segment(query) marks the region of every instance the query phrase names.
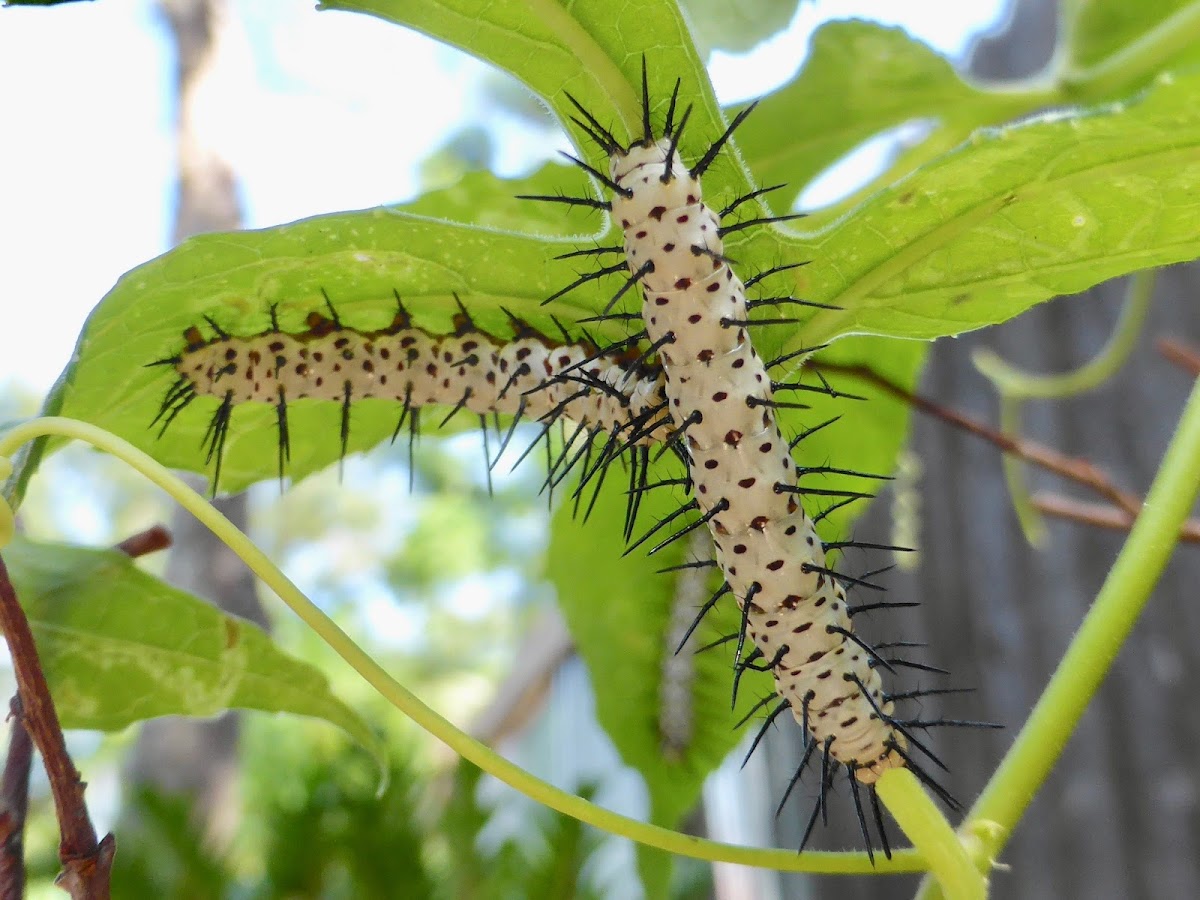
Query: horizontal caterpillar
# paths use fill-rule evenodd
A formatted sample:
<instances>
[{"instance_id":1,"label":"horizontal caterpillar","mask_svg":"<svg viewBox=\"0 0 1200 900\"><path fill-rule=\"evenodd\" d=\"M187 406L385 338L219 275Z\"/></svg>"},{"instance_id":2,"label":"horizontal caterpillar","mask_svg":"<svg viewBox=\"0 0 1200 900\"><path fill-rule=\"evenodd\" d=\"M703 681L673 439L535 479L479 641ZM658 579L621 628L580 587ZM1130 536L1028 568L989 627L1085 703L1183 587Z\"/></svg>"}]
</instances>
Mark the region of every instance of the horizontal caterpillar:
<instances>
[{"instance_id":1,"label":"horizontal caterpillar","mask_svg":"<svg viewBox=\"0 0 1200 900\"><path fill-rule=\"evenodd\" d=\"M295 334L282 331L273 317L270 329L251 337L232 337L209 318L215 336L207 339L196 325L186 329L184 350L150 365L171 367L177 373L152 424L161 423L160 435L199 396L219 399L205 434L206 463L215 460L214 493L233 411L242 404L271 404L276 410L281 478L289 455L288 403L305 398L331 401L340 405L343 456L349 434L352 404L363 398L385 398L402 404L396 434L407 420L415 435L420 409L434 405L452 406L448 419L463 408L478 414L508 414L542 421L545 429L560 419L570 419L593 436L603 432L611 436L601 458L607 462L631 448L644 447L667 436L671 425L660 367L647 363L634 348L599 351L590 340L552 340L510 314L514 337L506 342L477 329L464 308L454 318L455 332L439 336L415 326L401 303L390 326L369 332L345 326L326 297L328 315L313 310L307 317L307 330Z\"/></svg>"},{"instance_id":2,"label":"horizontal caterpillar","mask_svg":"<svg viewBox=\"0 0 1200 900\"><path fill-rule=\"evenodd\" d=\"M642 136L626 146L571 96L567 96L582 117L572 120L610 157L607 175L571 156L573 161L610 190L610 200L535 195L529 198L608 210L623 232L622 244L588 252L624 254L625 263L583 276L559 292L556 297L593 278L627 272L624 284L605 308L605 314L635 285L642 295L643 336L658 353L676 433L683 436L692 498L677 514L696 509L700 516L655 549L703 524L711 531L724 584L702 609L696 623L725 592L735 596L741 615L734 666L738 676L749 667L772 672L779 701L763 729L788 708L807 734L805 754L788 792L812 759L820 759L819 797L800 846L803 850L818 816L827 814L826 792L838 767L847 773L860 828L870 850L871 841L857 786L865 784L885 854L890 854L874 784L889 768L908 767L953 809L959 805L913 758L912 747L942 765L911 731L941 725L991 725L964 721L903 719L896 714L896 701L945 691L885 692L879 670L904 666L932 672L942 671L905 660L886 658L875 648L854 633L851 616L866 609L912 605L879 603L850 607L846 594L851 585L875 586L832 569L826 553L847 546L880 547L859 542L823 543L800 501L806 495L842 495L841 504L870 495L824 491L803 486L803 477L821 471L875 477L831 468L807 469L793 462L791 448L820 424L789 443L776 420L777 409L804 407L775 399L777 390L833 390L771 380L767 369L798 354L765 363L752 344L750 328L786 322L749 318L752 307L782 303L819 306L790 296L748 301L744 285L724 253L724 234L796 216L768 217L722 225L722 216L766 191L748 193L719 214L703 203L700 178L753 107L743 110L693 166L685 165L677 149L691 108L675 123L679 84L676 80L661 135L652 130L648 83L643 59ZM744 660L741 653L747 635L757 648ZM794 266L780 266L750 280L749 284ZM618 311L612 318L628 321L632 314Z\"/></svg>"}]
</instances>

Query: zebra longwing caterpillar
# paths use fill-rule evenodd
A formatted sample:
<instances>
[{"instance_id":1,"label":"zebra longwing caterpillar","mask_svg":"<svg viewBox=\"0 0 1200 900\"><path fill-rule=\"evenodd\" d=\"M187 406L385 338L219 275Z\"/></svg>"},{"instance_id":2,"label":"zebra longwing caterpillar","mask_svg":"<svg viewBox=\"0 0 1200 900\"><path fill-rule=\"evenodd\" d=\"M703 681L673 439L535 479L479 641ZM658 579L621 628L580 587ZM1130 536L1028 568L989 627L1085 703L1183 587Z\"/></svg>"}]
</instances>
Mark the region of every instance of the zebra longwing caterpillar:
<instances>
[{"instance_id":1,"label":"zebra longwing caterpillar","mask_svg":"<svg viewBox=\"0 0 1200 900\"><path fill-rule=\"evenodd\" d=\"M609 436L601 451L605 463L627 451L645 452L646 446L670 431L660 368L643 360L635 347L598 348L591 340L572 339L565 329L561 340L551 339L510 314L514 337L506 341L477 329L464 307L455 317L453 334L437 335L415 325L397 296L398 309L389 327L363 331L343 323L326 296L326 311L310 311L304 331L282 331L273 312L269 329L249 337L232 336L210 318L210 338L196 325L184 331L185 348L150 365L171 367L175 375L153 423L163 434L181 412L201 396L217 399L202 443L207 463L214 464L214 493L219 482L221 462L235 409L247 404L270 404L276 411L279 475L283 477L290 454L289 405L304 398L327 401L340 408L340 435L344 457L355 402L369 397L395 401L400 408L394 438L406 424L415 436L423 407L450 406L450 416L465 408L479 416L507 414L543 423L543 436L553 423L569 418L591 437ZM501 453L514 432L510 428L502 439ZM577 453L571 440L563 452Z\"/></svg>"},{"instance_id":2,"label":"zebra longwing caterpillar","mask_svg":"<svg viewBox=\"0 0 1200 900\"><path fill-rule=\"evenodd\" d=\"M625 280L605 308L605 315L636 286L647 340L657 354L692 496L679 511L698 515L654 550L704 524L711 533L724 585L701 610L700 617L727 593L735 598L741 619L735 649L735 681L748 667L771 672L778 698L763 729L788 709L806 734L805 754L788 792L811 761L819 761L819 795L800 846L804 847L819 815L824 817L835 770L847 773L859 825L870 852L872 842L858 786L865 786L884 852L891 855L874 783L890 768L908 767L952 809L959 804L924 768L916 752L943 766L913 731L940 725L985 725L989 724L901 717L896 703L942 690L887 693L879 669L895 673L900 666L938 673L935 668L884 654L904 642L871 646L854 631L852 616L865 610L914 604L849 604L848 589L878 586L834 569L829 554L850 546L900 549L849 541L823 542L801 501L833 493L844 504L871 494L821 491L804 483L805 476L824 471L871 478L862 473L797 465L791 451L816 425L789 442L780 426L777 411L802 407L776 398L784 390L817 390L837 395L831 387L774 382L768 370L789 357L767 362L754 347L753 329L784 322L751 316L754 306L784 303L821 306L792 296L750 300L723 247L725 234L797 217L767 216L722 224L722 216L766 191L754 191L734 201L720 215L704 203L700 179L754 106L747 107L692 165L685 164L678 148L691 108L677 118L680 82L672 90L661 132L653 128L649 85L643 58L641 135L624 144L576 99L566 95L578 114L571 120L609 156L607 173L571 156L572 160L607 189L608 199L542 196L527 198L604 209L623 232L619 243L599 250L624 254L625 263L582 276L551 299L595 278L618 274ZM751 284L795 266L779 266L748 280ZM632 314L620 310L612 318L628 320ZM747 637L756 649L743 657Z\"/></svg>"}]
</instances>

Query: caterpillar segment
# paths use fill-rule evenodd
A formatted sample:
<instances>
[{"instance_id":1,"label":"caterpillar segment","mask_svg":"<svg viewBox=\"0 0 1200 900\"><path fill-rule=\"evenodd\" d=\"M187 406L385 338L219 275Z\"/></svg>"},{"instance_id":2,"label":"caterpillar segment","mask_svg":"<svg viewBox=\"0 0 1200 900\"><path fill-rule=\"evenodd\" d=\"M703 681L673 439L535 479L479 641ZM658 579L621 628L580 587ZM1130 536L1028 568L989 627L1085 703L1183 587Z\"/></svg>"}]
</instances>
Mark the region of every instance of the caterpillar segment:
<instances>
[{"instance_id":1,"label":"caterpillar segment","mask_svg":"<svg viewBox=\"0 0 1200 900\"><path fill-rule=\"evenodd\" d=\"M210 418L203 445L210 463L215 460L214 493L234 410L244 405L267 404L275 407L281 479L290 454L289 405L301 399L324 401L340 407L342 452L345 456L354 403L365 398L389 399L400 405L394 440L407 422L411 441L417 433L420 410L430 406L451 407L442 424L464 408L478 415L486 437L486 416L510 415L543 423L543 438L554 424L567 419L576 423L574 437L608 435L601 456L607 461L665 439L669 429L661 368L642 359L636 347L599 348L589 339L551 339L512 316L514 338L504 340L477 329L464 309L455 319L455 332L441 335L414 326L402 305L388 328L363 330L345 326L326 297L326 311L309 312L305 330L295 333L280 330L273 313L271 328L251 337L232 336L210 319L211 337L195 325L184 331L185 347L178 353L150 365L169 366L176 374L153 423L163 434L181 412L199 397L214 397L219 401ZM569 440L556 465L582 458L581 441ZM514 432L510 427L503 436L497 460Z\"/></svg>"}]
</instances>

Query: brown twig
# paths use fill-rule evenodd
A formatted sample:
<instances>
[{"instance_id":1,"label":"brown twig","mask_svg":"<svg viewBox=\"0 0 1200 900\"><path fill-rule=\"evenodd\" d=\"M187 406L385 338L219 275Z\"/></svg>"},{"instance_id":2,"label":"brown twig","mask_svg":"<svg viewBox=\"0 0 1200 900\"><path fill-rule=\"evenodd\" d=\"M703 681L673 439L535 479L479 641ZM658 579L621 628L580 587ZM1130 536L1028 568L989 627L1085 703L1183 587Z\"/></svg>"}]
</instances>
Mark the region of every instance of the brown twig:
<instances>
[{"instance_id":1,"label":"brown twig","mask_svg":"<svg viewBox=\"0 0 1200 900\"><path fill-rule=\"evenodd\" d=\"M809 362L814 370L848 375L872 384L917 409L952 426L985 440L1004 452L1086 487L1109 501L1111 505L1083 503L1054 495L1040 494L1034 498L1035 505L1047 514L1108 528L1128 529L1141 510L1142 502L1139 497L1116 486L1104 471L1086 459L1068 456L1027 438L1010 436L988 425L901 387L868 367ZM1159 343L1164 356L1177 351L1180 355L1174 360L1185 366L1195 364L1200 375L1200 358L1170 339ZM1200 522L1191 519L1181 530L1180 541L1200 543Z\"/></svg>"},{"instance_id":2,"label":"brown twig","mask_svg":"<svg viewBox=\"0 0 1200 900\"><path fill-rule=\"evenodd\" d=\"M1132 526L1134 519L1122 510L1107 504L1086 502L1067 497L1051 492L1038 492L1032 499L1033 504L1042 514L1110 530L1127 531ZM1186 522L1179 533L1181 542L1200 543L1200 521L1193 519Z\"/></svg>"},{"instance_id":3,"label":"brown twig","mask_svg":"<svg viewBox=\"0 0 1200 900\"><path fill-rule=\"evenodd\" d=\"M172 537L170 532L164 525L155 525L145 530L135 534L116 544L114 548L132 558L138 558L147 554L169 548L172 543Z\"/></svg>"},{"instance_id":4,"label":"brown twig","mask_svg":"<svg viewBox=\"0 0 1200 900\"><path fill-rule=\"evenodd\" d=\"M19 696L15 696L10 703L10 741L3 774L0 778L0 900L21 900L25 891L25 880L23 834L28 806L28 791L32 760L33 743L22 722Z\"/></svg>"},{"instance_id":5,"label":"brown twig","mask_svg":"<svg viewBox=\"0 0 1200 900\"><path fill-rule=\"evenodd\" d=\"M38 657L29 624L11 583L6 566L0 556L0 626L8 643L18 689L19 719L41 754L50 784L60 831L59 857L64 867L56 882L77 900L107 900L115 841L111 833L98 842L83 799L85 787L68 754L61 728Z\"/></svg>"},{"instance_id":6,"label":"brown twig","mask_svg":"<svg viewBox=\"0 0 1200 900\"><path fill-rule=\"evenodd\" d=\"M25 894L25 857L24 848L25 816L29 809L29 776L34 750L34 743L25 724L24 706L19 690L10 703L11 734L8 738L8 754L5 760L4 774L0 775L0 900L20 900ZM170 532L159 523L122 541L113 548L135 559L171 546ZM112 835L108 835L108 865L112 860ZM79 896L107 896L107 874L104 894L84 893ZM96 834L91 831L90 842L95 846ZM83 789L81 784L79 790L81 805ZM58 729L56 715L52 724ZM78 773L72 777L78 781Z\"/></svg>"},{"instance_id":7,"label":"brown twig","mask_svg":"<svg viewBox=\"0 0 1200 900\"><path fill-rule=\"evenodd\" d=\"M10 742L3 772L0 776L0 900L19 900L24 896L25 880L23 833L28 806L28 790L32 759L33 741L24 723L25 716L20 692L10 700ZM133 559L170 547L173 540L168 529L161 525L155 525L122 541L113 547ZM90 842L95 844L95 837L92 831ZM111 862L111 845L107 851ZM102 896L97 894L83 894L83 896ZM111 835L105 840L112 844Z\"/></svg>"},{"instance_id":8,"label":"brown twig","mask_svg":"<svg viewBox=\"0 0 1200 900\"><path fill-rule=\"evenodd\" d=\"M1156 345L1159 352L1164 358L1180 367L1194 377L1200 377L1200 352L1178 340L1171 337L1162 337L1157 340Z\"/></svg>"}]
</instances>

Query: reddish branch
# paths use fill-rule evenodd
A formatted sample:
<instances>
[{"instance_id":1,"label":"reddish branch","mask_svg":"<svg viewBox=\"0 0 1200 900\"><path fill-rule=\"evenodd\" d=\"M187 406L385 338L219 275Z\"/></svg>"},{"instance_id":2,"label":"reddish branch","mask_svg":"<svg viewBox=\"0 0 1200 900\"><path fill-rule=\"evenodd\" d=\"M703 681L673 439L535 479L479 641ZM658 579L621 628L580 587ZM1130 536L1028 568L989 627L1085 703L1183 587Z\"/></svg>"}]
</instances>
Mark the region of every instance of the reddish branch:
<instances>
[{"instance_id":1,"label":"reddish branch","mask_svg":"<svg viewBox=\"0 0 1200 900\"><path fill-rule=\"evenodd\" d=\"M0 783L0 900L19 900L24 894L25 881L23 839L33 745L37 746L44 761L60 827L60 859L64 868L57 881L76 900L108 900L115 839L111 833L98 841L83 799L85 786L67 752L62 731L36 651L28 621L20 605L2 558L0 558L0 627L8 643L17 682L17 694L9 705L12 724L9 749ZM135 558L170 546L171 536L163 526L155 526L124 540L115 548Z\"/></svg>"},{"instance_id":2,"label":"reddish branch","mask_svg":"<svg viewBox=\"0 0 1200 900\"><path fill-rule=\"evenodd\" d=\"M138 558L147 554L169 548L172 542L171 534L165 526L156 525L129 537L117 544L114 548L132 558Z\"/></svg>"},{"instance_id":3,"label":"reddish branch","mask_svg":"<svg viewBox=\"0 0 1200 900\"><path fill-rule=\"evenodd\" d=\"M0 557L0 624L10 649L17 685L21 720L41 754L50 784L61 836L59 854L64 869L57 880L75 899L106 900L109 895L109 882L115 842L111 834L99 842L87 812L83 797L85 786L67 751L61 728L38 657L28 621L19 603L6 567Z\"/></svg>"},{"instance_id":4,"label":"reddish branch","mask_svg":"<svg viewBox=\"0 0 1200 900\"><path fill-rule=\"evenodd\" d=\"M1157 348L1163 357L1180 367L1194 377L1200 377L1200 352L1173 338L1166 337L1158 339Z\"/></svg>"},{"instance_id":5,"label":"reddish branch","mask_svg":"<svg viewBox=\"0 0 1200 900\"><path fill-rule=\"evenodd\" d=\"M0 900L19 900L24 896L25 882L23 833L28 806L28 789L32 758L32 739L22 723L19 697L14 697L10 703L11 735L3 775L0 779Z\"/></svg>"},{"instance_id":6,"label":"reddish branch","mask_svg":"<svg viewBox=\"0 0 1200 900\"><path fill-rule=\"evenodd\" d=\"M869 383L915 408L954 427L983 439L1002 451L1083 486L1108 500L1109 504L1084 503L1050 493L1040 493L1034 497L1034 505L1045 514L1106 528L1128 530L1141 509L1142 502L1139 497L1116 486L1104 471L1087 460L1066 455L1027 438L1010 436L992 427L904 388L865 366L853 366L825 363L809 363L819 372L845 374ZM1193 367L1196 374L1200 375L1200 356L1170 339L1160 342L1160 351L1185 368ZM1181 530L1180 541L1200 543L1200 522L1191 519Z\"/></svg>"},{"instance_id":7,"label":"reddish branch","mask_svg":"<svg viewBox=\"0 0 1200 900\"><path fill-rule=\"evenodd\" d=\"M1111 530L1126 531L1132 527L1134 519L1123 511L1107 504L1090 503L1047 492L1039 492L1033 496L1033 504L1041 513ZM1185 542L1200 543L1200 521L1194 519L1185 522L1181 529L1180 540Z\"/></svg>"}]
</instances>

